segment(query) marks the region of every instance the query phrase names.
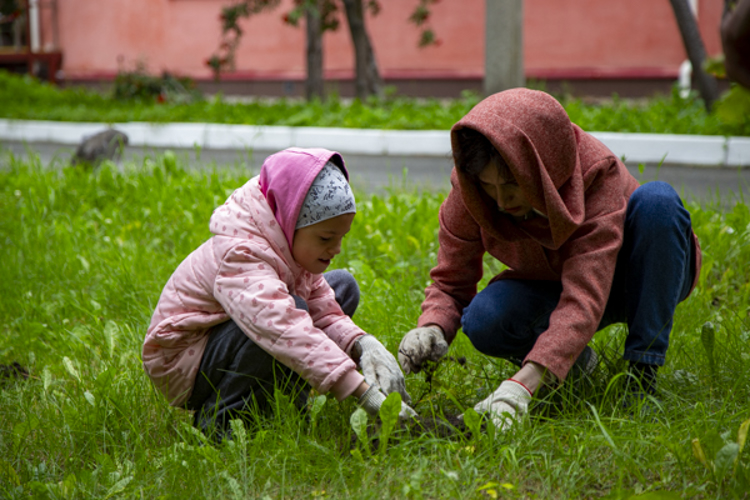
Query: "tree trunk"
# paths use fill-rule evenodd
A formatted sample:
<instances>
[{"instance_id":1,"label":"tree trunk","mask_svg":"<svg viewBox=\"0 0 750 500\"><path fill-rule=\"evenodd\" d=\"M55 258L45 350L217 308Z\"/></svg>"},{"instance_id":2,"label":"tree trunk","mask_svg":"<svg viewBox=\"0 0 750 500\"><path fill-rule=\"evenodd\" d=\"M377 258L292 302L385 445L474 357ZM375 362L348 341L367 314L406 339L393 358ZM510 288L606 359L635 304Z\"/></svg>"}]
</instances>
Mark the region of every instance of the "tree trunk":
<instances>
[{"instance_id":1,"label":"tree trunk","mask_svg":"<svg viewBox=\"0 0 750 500\"><path fill-rule=\"evenodd\" d=\"M711 75L705 72L703 68L703 64L706 57L706 53L698 27L696 19L691 10L687 0L670 0L688 57L691 63L694 77L695 77L699 92L705 104L706 109L710 112L713 104L719 94L716 79Z\"/></svg>"},{"instance_id":2,"label":"tree trunk","mask_svg":"<svg viewBox=\"0 0 750 500\"><path fill-rule=\"evenodd\" d=\"M523 38L523 0L485 0L486 11L485 16L485 62L484 91L485 95L489 95L512 88L525 86Z\"/></svg>"},{"instance_id":3,"label":"tree trunk","mask_svg":"<svg viewBox=\"0 0 750 500\"><path fill-rule=\"evenodd\" d=\"M323 63L322 37L321 16L319 6L320 2L316 2L316 5L308 7L306 11L306 53L307 73L305 90L307 99L311 100L316 97L322 100L325 98L324 92Z\"/></svg>"},{"instance_id":4,"label":"tree trunk","mask_svg":"<svg viewBox=\"0 0 750 500\"><path fill-rule=\"evenodd\" d=\"M345 10L355 51L355 85L356 95L361 101L371 95L382 96L383 92L383 83L379 73L370 39L365 28L363 0L342 0Z\"/></svg>"}]
</instances>

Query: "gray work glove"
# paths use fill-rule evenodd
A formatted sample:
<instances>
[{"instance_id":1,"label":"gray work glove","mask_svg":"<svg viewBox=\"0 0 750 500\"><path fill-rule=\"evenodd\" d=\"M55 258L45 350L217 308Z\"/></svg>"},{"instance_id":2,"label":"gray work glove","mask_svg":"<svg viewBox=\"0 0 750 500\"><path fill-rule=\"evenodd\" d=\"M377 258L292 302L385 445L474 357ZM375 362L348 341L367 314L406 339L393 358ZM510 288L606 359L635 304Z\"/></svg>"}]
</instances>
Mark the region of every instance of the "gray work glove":
<instances>
[{"instance_id":1,"label":"gray work glove","mask_svg":"<svg viewBox=\"0 0 750 500\"><path fill-rule=\"evenodd\" d=\"M398 357L400 363L405 373L408 374L412 372L417 373L421 370L425 361L430 361L437 362L448 352L448 344L445 339L444 334L441 328L435 325L427 325L429 326L415 328L408 332L403 338L399 346Z\"/></svg>"},{"instance_id":2,"label":"gray work glove","mask_svg":"<svg viewBox=\"0 0 750 500\"><path fill-rule=\"evenodd\" d=\"M386 395L392 392L398 392L406 404L411 404L411 398L406 390L404 376L395 357L374 336L367 334L355 340L355 351L359 353L359 363L366 382L370 385L382 390Z\"/></svg>"},{"instance_id":3,"label":"gray work glove","mask_svg":"<svg viewBox=\"0 0 750 500\"><path fill-rule=\"evenodd\" d=\"M511 427L513 423L519 421L527 414L529 402L531 401L532 395L526 387L512 379L503 382L491 395L474 406L474 410L478 413L489 413L494 424L498 430L504 431Z\"/></svg>"},{"instance_id":4,"label":"gray work glove","mask_svg":"<svg viewBox=\"0 0 750 500\"><path fill-rule=\"evenodd\" d=\"M370 385L368 389L361 395L358 401L358 405L366 411L370 416L377 416L382 405L386 398L386 395L373 385ZM408 419L417 417L417 413L412 408L402 401L401 404L401 409L399 413L399 419L403 421Z\"/></svg>"}]
</instances>

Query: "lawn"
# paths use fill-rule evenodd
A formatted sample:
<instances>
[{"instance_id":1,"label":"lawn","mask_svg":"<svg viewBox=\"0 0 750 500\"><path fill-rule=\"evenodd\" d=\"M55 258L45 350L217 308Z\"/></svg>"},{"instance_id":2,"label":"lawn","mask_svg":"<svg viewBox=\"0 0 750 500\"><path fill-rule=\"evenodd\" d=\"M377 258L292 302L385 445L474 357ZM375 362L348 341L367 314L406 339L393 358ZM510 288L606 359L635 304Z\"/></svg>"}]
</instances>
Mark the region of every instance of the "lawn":
<instances>
[{"instance_id":1,"label":"lawn","mask_svg":"<svg viewBox=\"0 0 750 500\"><path fill-rule=\"evenodd\" d=\"M110 94L101 94L80 88L61 89L28 77L19 77L0 70L0 118L12 119L116 123L136 121L156 123L179 122L199 122L301 127L305 126L409 130L447 130L470 110L481 98L476 94L468 92L456 99L417 99L394 95L365 101L346 100L332 94L325 102L288 99L256 99L240 103L217 94L209 98L164 94L157 97L128 92L129 86L121 84ZM610 99L593 103L562 94L556 96L566 110L572 121L588 131L636 133L655 133L742 136L750 135L750 91L739 91L726 94L713 113L707 113L695 92L684 99L676 88L669 94L636 100L622 99L614 95ZM542 83L528 82L530 86L545 90Z\"/></svg>"},{"instance_id":2,"label":"lawn","mask_svg":"<svg viewBox=\"0 0 750 500\"><path fill-rule=\"evenodd\" d=\"M208 237L209 214L252 174L238 170L187 170L171 154L117 167L107 162L95 172L16 159L0 151L7 167L0 171L0 313L3 319L0 364L17 362L28 370L29 378L0 378L0 498L144 498L513 498L609 498L614 499L747 498L750 487L750 452L744 447L750 421L750 278L750 209L742 202L720 210L717 205L689 206L705 257L699 287L677 310L667 364L660 374L660 400L651 416L631 415L622 406L624 328L619 325L598 333L592 345L604 360L591 379L570 380L560 389L536 398L529 420L504 435L490 428L469 434L398 428L386 439L371 419L368 433L358 438L354 403L318 396L308 418L301 417L282 396L277 401L278 413L236 429L234 440L215 446L191 428L189 413L169 407L151 385L141 368L140 347L161 289L178 263ZM437 210L446 193L408 191L395 187L380 195L357 194L358 215L333 266L352 270L364 294L355 321L395 353L402 335L415 325L429 272L436 259ZM461 333L430 379L421 374L406 377L416 410L424 417L454 416L481 399L514 370L508 363L479 355ZM485 281L500 268L487 260Z\"/></svg>"}]
</instances>

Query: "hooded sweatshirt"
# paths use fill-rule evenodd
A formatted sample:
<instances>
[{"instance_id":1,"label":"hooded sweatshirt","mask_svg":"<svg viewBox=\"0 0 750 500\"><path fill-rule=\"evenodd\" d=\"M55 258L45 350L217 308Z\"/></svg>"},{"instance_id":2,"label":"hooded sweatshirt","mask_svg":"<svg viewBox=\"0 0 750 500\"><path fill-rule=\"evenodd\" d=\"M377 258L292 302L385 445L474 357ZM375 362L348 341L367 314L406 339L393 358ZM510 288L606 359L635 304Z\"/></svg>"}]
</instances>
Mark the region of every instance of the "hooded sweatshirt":
<instances>
[{"instance_id":1,"label":"hooded sweatshirt","mask_svg":"<svg viewBox=\"0 0 750 500\"><path fill-rule=\"evenodd\" d=\"M249 338L279 361L299 374L321 393L331 392L339 401L349 396L364 379L348 354L355 340L365 333L342 312L329 285L321 274L311 274L294 261L291 251L296 221L305 196L315 178L329 160L338 165L349 179L342 158L338 153L321 149L300 149L292 148L272 155L266 160L259 175L234 192L224 205L215 210L210 220L211 238L190 254L178 267L164 287L147 332L142 351L144 369L156 386L174 406L182 406L190 396L212 327L231 318ZM292 293L307 301L310 313L296 308Z\"/></svg>"},{"instance_id":2,"label":"hooded sweatshirt","mask_svg":"<svg viewBox=\"0 0 750 500\"><path fill-rule=\"evenodd\" d=\"M549 327L539 338L524 362L532 361L546 367L561 381L597 330L607 302L624 233L624 223L629 196L640 185L617 157L599 141L571 122L564 109L554 98L543 92L524 89L513 89L493 95L482 101L453 127L451 136L454 152L461 148L456 132L463 128L472 129L484 135L504 158L523 193L539 216L518 221L498 211L495 202L480 189L476 182L454 167L451 177L452 189L440 209L439 249L437 266L431 272L432 283L427 290L418 325L436 324L442 328L449 343L455 338L463 310L477 293L477 284L483 273L483 254L487 252L510 268L492 279L556 280L562 282L562 292L558 305L551 315ZM700 252L696 237L692 235L696 251L696 268L700 269Z\"/></svg>"}]
</instances>

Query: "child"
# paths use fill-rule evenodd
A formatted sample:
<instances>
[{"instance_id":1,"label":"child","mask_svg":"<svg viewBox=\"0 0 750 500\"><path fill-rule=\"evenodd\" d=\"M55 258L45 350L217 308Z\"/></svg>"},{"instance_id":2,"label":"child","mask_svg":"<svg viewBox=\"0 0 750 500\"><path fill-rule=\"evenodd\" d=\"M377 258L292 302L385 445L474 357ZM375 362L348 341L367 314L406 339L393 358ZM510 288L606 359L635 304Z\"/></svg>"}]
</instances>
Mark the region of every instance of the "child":
<instances>
[{"instance_id":1,"label":"child","mask_svg":"<svg viewBox=\"0 0 750 500\"><path fill-rule=\"evenodd\" d=\"M446 352L460 325L475 347L484 354L509 359L521 369L474 409L490 414L501 429L524 414L534 391L542 383L562 383L575 363L583 372L590 373L597 364L597 354L587 345L597 331L615 322L627 322L629 330L623 354L638 382L632 402L654 393L656 369L664 364L675 307L690 294L699 274L700 250L688 214L676 192L665 182L652 182L640 186L620 160L599 141L571 123L563 107L547 93L516 88L490 96L475 107L451 129L455 168L451 177L452 189L440 210L438 265L431 272L433 283L427 288L418 327L405 335L399 348L399 360L406 373L419 371L426 360L438 361ZM482 277L485 252L509 267L477 294L477 284Z\"/></svg>"},{"instance_id":2,"label":"child","mask_svg":"<svg viewBox=\"0 0 750 500\"><path fill-rule=\"evenodd\" d=\"M387 393L398 391L406 404L410 402L397 361L375 337L366 334L350 320L359 302L359 289L352 275L342 269L323 274L341 248L341 243L355 216L355 201L347 181L349 177L340 154L328 150L291 148L268 157L259 174L233 193L223 206L214 211L209 226L214 235L185 259L170 278L161 295L145 339L142 351L144 370L172 405L194 410L194 425L206 432L216 431L219 441L227 433L229 421L254 408L267 409L275 387L293 395L299 408L305 406L309 384L321 393L331 392L339 401L353 395L367 412L375 416ZM404 404L401 417L414 415L413 410ZM358 361L365 376L356 371Z\"/></svg>"}]
</instances>

